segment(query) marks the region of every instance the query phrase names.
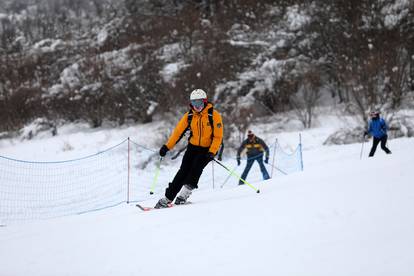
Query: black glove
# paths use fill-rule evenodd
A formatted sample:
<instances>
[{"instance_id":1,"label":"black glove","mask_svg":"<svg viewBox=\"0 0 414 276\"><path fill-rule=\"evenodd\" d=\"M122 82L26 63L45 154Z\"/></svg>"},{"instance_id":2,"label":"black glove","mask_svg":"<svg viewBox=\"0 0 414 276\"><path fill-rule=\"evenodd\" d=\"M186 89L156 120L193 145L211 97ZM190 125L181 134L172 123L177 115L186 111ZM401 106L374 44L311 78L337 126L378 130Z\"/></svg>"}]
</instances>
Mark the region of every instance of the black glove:
<instances>
[{"instance_id":1,"label":"black glove","mask_svg":"<svg viewBox=\"0 0 414 276\"><path fill-rule=\"evenodd\" d=\"M169 150L167 146L165 145L164 145L160 148L159 152L159 155L162 157L164 157Z\"/></svg>"},{"instance_id":2,"label":"black glove","mask_svg":"<svg viewBox=\"0 0 414 276\"><path fill-rule=\"evenodd\" d=\"M206 155L207 159L210 161L214 159L215 156L216 155L211 152L208 152Z\"/></svg>"},{"instance_id":3,"label":"black glove","mask_svg":"<svg viewBox=\"0 0 414 276\"><path fill-rule=\"evenodd\" d=\"M363 133L364 137L368 135L368 132L366 131L364 131L364 135Z\"/></svg>"},{"instance_id":4,"label":"black glove","mask_svg":"<svg viewBox=\"0 0 414 276\"><path fill-rule=\"evenodd\" d=\"M239 167L241 163L240 158L239 156L237 159L237 164Z\"/></svg>"},{"instance_id":5,"label":"black glove","mask_svg":"<svg viewBox=\"0 0 414 276\"><path fill-rule=\"evenodd\" d=\"M217 161L222 161L222 156L220 154L217 159L219 160Z\"/></svg>"},{"instance_id":6,"label":"black glove","mask_svg":"<svg viewBox=\"0 0 414 276\"><path fill-rule=\"evenodd\" d=\"M266 157L264 162L267 164L268 164L269 160L269 159L270 158Z\"/></svg>"}]
</instances>

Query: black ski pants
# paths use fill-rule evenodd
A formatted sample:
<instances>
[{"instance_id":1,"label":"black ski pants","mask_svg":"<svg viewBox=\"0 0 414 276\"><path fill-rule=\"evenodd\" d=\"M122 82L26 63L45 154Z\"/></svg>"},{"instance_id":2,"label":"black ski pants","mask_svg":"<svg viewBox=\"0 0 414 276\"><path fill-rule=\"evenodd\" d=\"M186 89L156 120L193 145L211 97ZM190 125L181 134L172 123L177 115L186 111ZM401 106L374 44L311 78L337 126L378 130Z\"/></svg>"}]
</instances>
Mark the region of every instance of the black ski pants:
<instances>
[{"instance_id":1,"label":"black ski pants","mask_svg":"<svg viewBox=\"0 0 414 276\"><path fill-rule=\"evenodd\" d=\"M198 188L198 182L203 170L206 166L209 163L210 159L207 155L209 148L201 147L188 144L187 149L183 157L181 165L172 182L171 182L166 190L165 195L168 199L172 201L180 191L183 185L188 185L193 188Z\"/></svg>"},{"instance_id":2,"label":"black ski pants","mask_svg":"<svg viewBox=\"0 0 414 276\"><path fill-rule=\"evenodd\" d=\"M386 146L388 136L386 135L380 138L373 137L373 142L371 150L369 154L369 158L370 157L374 156L376 149L379 143L381 143L381 149L385 151L388 154L392 153L391 152Z\"/></svg>"}]
</instances>

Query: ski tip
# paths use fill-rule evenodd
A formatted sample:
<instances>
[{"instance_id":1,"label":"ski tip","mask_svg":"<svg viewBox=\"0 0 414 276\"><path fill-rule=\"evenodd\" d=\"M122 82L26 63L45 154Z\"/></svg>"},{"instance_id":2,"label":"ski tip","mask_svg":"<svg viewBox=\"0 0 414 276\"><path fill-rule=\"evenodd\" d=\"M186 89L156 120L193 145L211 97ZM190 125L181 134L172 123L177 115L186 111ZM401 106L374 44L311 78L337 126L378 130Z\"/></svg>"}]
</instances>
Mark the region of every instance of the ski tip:
<instances>
[{"instance_id":1,"label":"ski tip","mask_svg":"<svg viewBox=\"0 0 414 276\"><path fill-rule=\"evenodd\" d=\"M136 204L136 208L137 207L143 211L149 211L154 210L163 209L165 208L160 208L150 207L143 206L139 204ZM171 203L167 205L169 206L167 207L166 208L171 208L175 206L175 205Z\"/></svg>"},{"instance_id":2,"label":"ski tip","mask_svg":"<svg viewBox=\"0 0 414 276\"><path fill-rule=\"evenodd\" d=\"M136 208L137 207L143 211L149 211L153 208L149 207L145 207L140 205L141 204L136 204Z\"/></svg>"}]
</instances>

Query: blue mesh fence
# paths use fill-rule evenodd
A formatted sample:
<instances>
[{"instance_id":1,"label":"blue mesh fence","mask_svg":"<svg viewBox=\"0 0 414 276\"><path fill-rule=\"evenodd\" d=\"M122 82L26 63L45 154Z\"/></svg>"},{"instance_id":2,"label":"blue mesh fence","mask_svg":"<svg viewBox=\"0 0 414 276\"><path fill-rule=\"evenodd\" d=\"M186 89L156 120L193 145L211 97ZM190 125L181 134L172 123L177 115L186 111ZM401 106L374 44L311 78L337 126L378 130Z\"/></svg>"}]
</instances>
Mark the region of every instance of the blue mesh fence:
<instances>
[{"instance_id":1,"label":"blue mesh fence","mask_svg":"<svg viewBox=\"0 0 414 276\"><path fill-rule=\"evenodd\" d=\"M274 174L285 175L303 170L303 166L302 153L301 144L299 144L293 152L287 152L282 148L278 142L275 143L275 148L274 161L272 162L273 170Z\"/></svg>"},{"instance_id":2,"label":"blue mesh fence","mask_svg":"<svg viewBox=\"0 0 414 276\"><path fill-rule=\"evenodd\" d=\"M77 159L54 162L34 162L21 160L0 156L0 225L23 221L45 219L94 211L115 206L123 203L136 202L152 199L156 200L161 196L179 168L182 157L172 160L169 154L161 163L156 183L155 176L159 159L158 150L154 150L138 144L128 138L120 143L106 150L96 154ZM300 146L292 153L287 153L276 143L269 148L271 153L267 167L269 174L273 171L273 177L287 174L301 170L301 159ZM237 186L238 181L222 168L211 162L205 169L199 181L199 190L223 187ZM222 163L239 175L243 172L246 159L242 160L241 166L237 166L235 158L224 155ZM246 180L252 183L263 180L260 170L256 162L252 168ZM149 193L153 186L153 194Z\"/></svg>"},{"instance_id":3,"label":"blue mesh fence","mask_svg":"<svg viewBox=\"0 0 414 276\"><path fill-rule=\"evenodd\" d=\"M105 151L79 159L55 162L33 162L18 160L0 156L0 224L7 224L11 222L51 218L91 211L113 206L124 202L127 194L127 156L126 141L123 142Z\"/></svg>"}]
</instances>

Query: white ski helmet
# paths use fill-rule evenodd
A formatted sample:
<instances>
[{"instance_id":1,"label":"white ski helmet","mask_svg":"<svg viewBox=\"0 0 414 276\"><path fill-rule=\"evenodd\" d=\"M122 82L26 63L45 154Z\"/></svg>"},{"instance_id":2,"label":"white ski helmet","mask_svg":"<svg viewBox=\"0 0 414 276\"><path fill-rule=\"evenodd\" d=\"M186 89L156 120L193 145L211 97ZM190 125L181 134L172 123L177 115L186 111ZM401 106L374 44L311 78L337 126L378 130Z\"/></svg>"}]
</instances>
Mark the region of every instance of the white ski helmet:
<instances>
[{"instance_id":1,"label":"white ski helmet","mask_svg":"<svg viewBox=\"0 0 414 276\"><path fill-rule=\"evenodd\" d=\"M190 100L205 99L207 99L207 95L205 91L201 89L196 89L192 91L190 95Z\"/></svg>"}]
</instances>

